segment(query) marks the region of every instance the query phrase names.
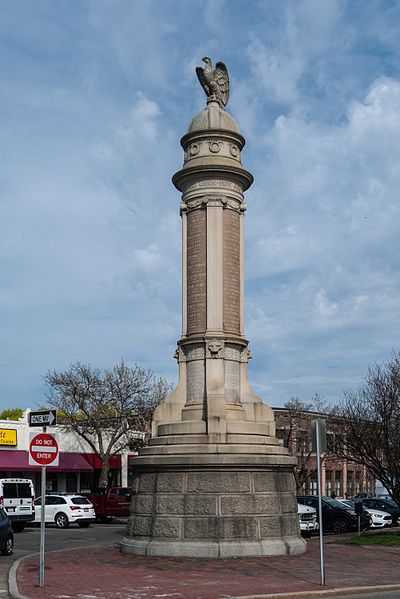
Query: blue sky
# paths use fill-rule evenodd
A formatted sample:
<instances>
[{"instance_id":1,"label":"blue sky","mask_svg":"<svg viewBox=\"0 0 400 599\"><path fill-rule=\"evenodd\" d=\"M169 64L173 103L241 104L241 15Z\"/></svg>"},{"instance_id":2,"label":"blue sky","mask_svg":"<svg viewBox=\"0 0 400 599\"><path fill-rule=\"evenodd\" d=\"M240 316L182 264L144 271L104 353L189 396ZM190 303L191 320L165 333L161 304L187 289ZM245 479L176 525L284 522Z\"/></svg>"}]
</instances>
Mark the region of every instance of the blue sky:
<instances>
[{"instance_id":1,"label":"blue sky","mask_svg":"<svg viewBox=\"0 0 400 599\"><path fill-rule=\"evenodd\" d=\"M50 369L64 369L77 360L103 368L113 366L120 358L148 367L174 383L178 372L173 355L181 330L180 196L171 183L171 175L181 168L183 157L179 142L193 116L205 106L205 97L193 69L204 54L227 63L231 80L230 110L247 141L242 160L256 181L247 194L245 264L246 286L246 332L253 355L249 370L252 385L268 404L278 407L295 394L307 401L315 392L335 402L345 389L358 385L371 362L388 360L393 349L399 349L400 316L399 233L400 211L400 3L387 0L340 1L162 0L154 1L2 0L0 26L0 201L1 211L0 258L2 281L0 288L0 409L13 406L33 407L44 403L43 375Z\"/></svg>"}]
</instances>

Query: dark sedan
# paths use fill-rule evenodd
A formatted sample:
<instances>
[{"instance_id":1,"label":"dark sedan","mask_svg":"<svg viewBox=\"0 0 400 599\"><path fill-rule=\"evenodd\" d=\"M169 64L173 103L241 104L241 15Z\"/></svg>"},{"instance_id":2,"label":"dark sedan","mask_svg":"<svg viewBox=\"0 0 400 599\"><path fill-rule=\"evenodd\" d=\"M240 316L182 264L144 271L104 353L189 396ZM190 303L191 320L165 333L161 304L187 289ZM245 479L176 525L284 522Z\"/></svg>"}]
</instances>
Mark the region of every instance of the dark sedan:
<instances>
[{"instance_id":1,"label":"dark sedan","mask_svg":"<svg viewBox=\"0 0 400 599\"><path fill-rule=\"evenodd\" d=\"M335 534L344 534L358 529L358 518L355 512L338 501L326 496L322 496L322 510L323 530L332 532ZM297 499L298 503L314 507L317 511L317 519L318 517L318 496L299 496ZM360 525L361 531L370 527L370 517L364 513L360 516Z\"/></svg>"}]
</instances>

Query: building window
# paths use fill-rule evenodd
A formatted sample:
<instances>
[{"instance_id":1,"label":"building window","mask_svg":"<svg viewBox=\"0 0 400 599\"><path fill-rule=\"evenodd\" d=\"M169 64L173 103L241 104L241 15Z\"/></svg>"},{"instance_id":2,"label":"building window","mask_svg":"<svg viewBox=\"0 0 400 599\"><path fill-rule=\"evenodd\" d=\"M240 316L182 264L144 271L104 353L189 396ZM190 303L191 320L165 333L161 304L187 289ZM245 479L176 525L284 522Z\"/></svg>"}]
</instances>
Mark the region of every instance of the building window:
<instances>
[{"instance_id":1,"label":"building window","mask_svg":"<svg viewBox=\"0 0 400 599\"><path fill-rule=\"evenodd\" d=\"M317 495L318 493L318 485L316 475L314 472L310 477L309 482L309 494L313 495Z\"/></svg>"},{"instance_id":2,"label":"building window","mask_svg":"<svg viewBox=\"0 0 400 599\"><path fill-rule=\"evenodd\" d=\"M349 498L353 497L354 493L354 480L353 482L354 476L354 472L352 471L348 471L347 474L347 495Z\"/></svg>"},{"instance_id":3,"label":"building window","mask_svg":"<svg viewBox=\"0 0 400 599\"><path fill-rule=\"evenodd\" d=\"M328 496L331 496L332 492L332 471L330 470L326 470L325 475L326 484L325 486L326 492L324 493Z\"/></svg>"},{"instance_id":4,"label":"building window","mask_svg":"<svg viewBox=\"0 0 400 599\"><path fill-rule=\"evenodd\" d=\"M281 440L283 441L283 445L286 447L288 447L289 436L289 432L287 430L283 429L277 429L276 432L276 437Z\"/></svg>"},{"instance_id":5,"label":"building window","mask_svg":"<svg viewBox=\"0 0 400 599\"><path fill-rule=\"evenodd\" d=\"M358 470L355 474L355 493L356 495L360 493L361 491L361 486L360 473Z\"/></svg>"},{"instance_id":6,"label":"building window","mask_svg":"<svg viewBox=\"0 0 400 599\"><path fill-rule=\"evenodd\" d=\"M338 471L335 471L335 492L336 496L341 497L342 495L342 473L340 470L336 470Z\"/></svg>"}]
</instances>

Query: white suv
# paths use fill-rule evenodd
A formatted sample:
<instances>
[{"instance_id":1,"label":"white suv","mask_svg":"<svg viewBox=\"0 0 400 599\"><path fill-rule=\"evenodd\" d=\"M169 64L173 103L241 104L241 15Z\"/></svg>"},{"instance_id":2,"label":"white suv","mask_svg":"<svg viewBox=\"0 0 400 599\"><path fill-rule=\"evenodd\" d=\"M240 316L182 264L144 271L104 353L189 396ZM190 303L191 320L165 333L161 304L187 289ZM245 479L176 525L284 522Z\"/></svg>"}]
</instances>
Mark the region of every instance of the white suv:
<instances>
[{"instance_id":1,"label":"white suv","mask_svg":"<svg viewBox=\"0 0 400 599\"><path fill-rule=\"evenodd\" d=\"M90 523L95 522L95 513L93 505L87 498L77 494L53 494L45 496L45 523L55 523L58 528L67 528L72 523L76 523L81 527L88 527ZM41 496L35 500L36 511L35 509L35 523L40 523L41 519Z\"/></svg>"},{"instance_id":2,"label":"white suv","mask_svg":"<svg viewBox=\"0 0 400 599\"><path fill-rule=\"evenodd\" d=\"M306 506L298 503L298 513L300 529L301 532L304 537L310 537L314 531L319 531L319 525L317 521L316 509L310 506Z\"/></svg>"}]
</instances>

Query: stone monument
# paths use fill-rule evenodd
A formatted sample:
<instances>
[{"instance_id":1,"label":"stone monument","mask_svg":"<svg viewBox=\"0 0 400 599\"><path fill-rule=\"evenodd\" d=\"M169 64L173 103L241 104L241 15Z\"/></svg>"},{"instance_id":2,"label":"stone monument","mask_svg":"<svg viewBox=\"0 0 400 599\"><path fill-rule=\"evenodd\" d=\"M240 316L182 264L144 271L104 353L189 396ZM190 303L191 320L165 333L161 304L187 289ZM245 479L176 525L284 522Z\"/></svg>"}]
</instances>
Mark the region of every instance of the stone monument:
<instances>
[{"instance_id":1,"label":"stone monument","mask_svg":"<svg viewBox=\"0 0 400 599\"><path fill-rule=\"evenodd\" d=\"M296 461L276 438L273 412L251 389L248 382L248 362L251 356L244 333L243 306L244 302L243 237L245 204L243 194L252 184L253 176L241 166L241 153L245 142L234 119L225 110L229 92L228 71L220 61L213 71L210 58L204 58L205 68L197 68L197 74L208 98L207 107L194 117L181 141L184 152L184 167L173 176L173 183L182 194L181 204L183 257L183 330L175 355L179 365L179 381L175 390L155 412L153 422L153 436L148 447L141 449L134 462L135 486L127 534L121 541L121 552L145 555L201 557L260 556L304 553L306 546L299 532L293 468Z\"/></svg>"}]
</instances>

